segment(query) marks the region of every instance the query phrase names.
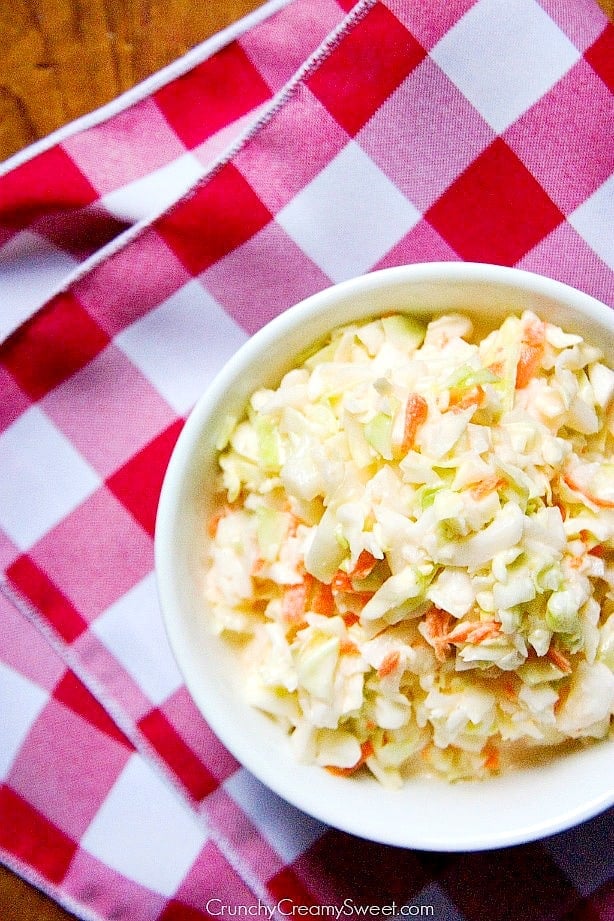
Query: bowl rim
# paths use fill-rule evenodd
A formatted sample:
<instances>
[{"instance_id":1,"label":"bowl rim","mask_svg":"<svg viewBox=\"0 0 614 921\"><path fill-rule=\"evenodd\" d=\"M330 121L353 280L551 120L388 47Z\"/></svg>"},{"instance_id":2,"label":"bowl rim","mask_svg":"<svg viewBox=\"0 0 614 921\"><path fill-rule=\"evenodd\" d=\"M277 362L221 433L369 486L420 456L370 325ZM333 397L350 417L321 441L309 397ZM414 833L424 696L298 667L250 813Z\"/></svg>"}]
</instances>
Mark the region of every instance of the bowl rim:
<instances>
[{"instance_id":1,"label":"bowl rim","mask_svg":"<svg viewBox=\"0 0 614 921\"><path fill-rule=\"evenodd\" d=\"M486 834L472 835L470 828L463 837L441 840L425 834L382 835L377 828L365 827L359 815L338 815L334 803L322 805L309 795L296 796L296 791L280 780L277 770L264 759L254 757L237 742L235 733L190 679L184 655L180 608L173 589L174 579L171 548L176 514L181 498L183 477L202 435L203 428L241 370L259 359L264 349L303 322L326 313L338 301L356 293L367 294L384 286L434 282L444 285L474 283L487 286L510 286L531 294L559 301L614 333L614 311L591 295L543 275L514 268L469 262L430 262L386 268L337 283L311 295L276 316L248 338L215 375L193 407L177 440L165 473L156 516L154 542L156 581L164 625L170 646L188 691L208 724L224 745L250 773L289 803L324 823L361 837L395 846L435 851L478 851L530 842L567 829L598 814L614 804L614 788L593 796L571 809L557 811L548 819L510 831L494 829Z\"/></svg>"}]
</instances>

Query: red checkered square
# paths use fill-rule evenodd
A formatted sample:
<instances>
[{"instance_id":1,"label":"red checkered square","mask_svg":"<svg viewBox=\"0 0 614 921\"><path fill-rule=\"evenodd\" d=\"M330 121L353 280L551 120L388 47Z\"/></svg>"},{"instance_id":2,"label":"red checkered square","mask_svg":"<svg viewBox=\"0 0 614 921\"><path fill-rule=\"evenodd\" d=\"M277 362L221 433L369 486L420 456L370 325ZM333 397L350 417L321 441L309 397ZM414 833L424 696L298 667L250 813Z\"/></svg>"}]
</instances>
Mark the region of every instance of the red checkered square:
<instances>
[{"instance_id":1,"label":"red checkered square","mask_svg":"<svg viewBox=\"0 0 614 921\"><path fill-rule=\"evenodd\" d=\"M223 782L238 769L239 764L209 727L197 709L185 686L183 685L165 701L161 708L165 716L172 725L178 729L183 740L202 762L206 764L211 773L219 782Z\"/></svg>"},{"instance_id":2,"label":"red checkered square","mask_svg":"<svg viewBox=\"0 0 614 921\"><path fill-rule=\"evenodd\" d=\"M166 468L172 451L182 426L182 421L177 421L161 433L158 437L148 444L113 475L108 480L106 484L109 489L132 514L145 530L153 537L159 496Z\"/></svg>"},{"instance_id":3,"label":"red checkered square","mask_svg":"<svg viewBox=\"0 0 614 921\"><path fill-rule=\"evenodd\" d=\"M147 230L128 246L118 251L99 265L81 281L76 283L73 290L86 310L109 335L114 335L141 317L188 282L190 277L185 268L161 238L153 230Z\"/></svg>"},{"instance_id":4,"label":"red checkered square","mask_svg":"<svg viewBox=\"0 0 614 921\"><path fill-rule=\"evenodd\" d=\"M254 235L271 220L272 216L251 187L230 162L157 222L157 229L159 233L190 272L196 275Z\"/></svg>"},{"instance_id":5,"label":"red checkered square","mask_svg":"<svg viewBox=\"0 0 614 921\"><path fill-rule=\"evenodd\" d=\"M537 844L485 853L469 853L453 861L439 880L441 886L460 909L467 921L482 921L487 918L491 921L508 921L512 919L566 917L565 912L578 901L577 893L566 876L547 855L541 846ZM468 884L468 880L479 881L479 884ZM537 906L540 912L536 917Z\"/></svg>"},{"instance_id":6,"label":"red checkered square","mask_svg":"<svg viewBox=\"0 0 614 921\"><path fill-rule=\"evenodd\" d=\"M31 549L30 556L38 568L44 571L81 615L81 624L84 618L89 622L131 588L151 570L153 557L152 540L108 490L102 487L45 536Z\"/></svg>"},{"instance_id":7,"label":"red checkered square","mask_svg":"<svg viewBox=\"0 0 614 921\"><path fill-rule=\"evenodd\" d=\"M496 139L459 177L425 214L425 218L464 260L509 265L513 265L565 218L531 174L502 139Z\"/></svg>"},{"instance_id":8,"label":"red checkered square","mask_svg":"<svg viewBox=\"0 0 614 921\"><path fill-rule=\"evenodd\" d=\"M174 772L194 800L198 802L217 788L218 782L183 739L160 709L154 709L138 722L139 728L148 741Z\"/></svg>"},{"instance_id":9,"label":"red checkered square","mask_svg":"<svg viewBox=\"0 0 614 921\"><path fill-rule=\"evenodd\" d=\"M61 146L54 146L10 171L0 178L0 219L11 226L24 226L45 212L80 208L93 202L98 198L97 192Z\"/></svg>"},{"instance_id":10,"label":"red checkered square","mask_svg":"<svg viewBox=\"0 0 614 921\"><path fill-rule=\"evenodd\" d=\"M377 109L424 57L426 52L414 37L382 3L377 3L342 39L334 52L324 61L307 80L307 86L349 134L354 135L371 117Z\"/></svg>"},{"instance_id":11,"label":"red checkered square","mask_svg":"<svg viewBox=\"0 0 614 921\"><path fill-rule=\"evenodd\" d=\"M21 594L42 614L45 619L67 643L71 643L87 628L87 624L76 608L45 571L30 556L23 554L7 570L7 577Z\"/></svg>"},{"instance_id":12,"label":"red checkered square","mask_svg":"<svg viewBox=\"0 0 614 921\"><path fill-rule=\"evenodd\" d=\"M105 734L57 701L52 698L31 728L11 768L7 781L15 792L28 798L29 803L70 838L79 840L90 824L131 754L129 747ZM94 762L97 769L91 770Z\"/></svg>"},{"instance_id":13,"label":"red checkered square","mask_svg":"<svg viewBox=\"0 0 614 921\"><path fill-rule=\"evenodd\" d=\"M292 867L285 867L267 881L267 889L278 904L283 900L287 900L295 905L299 905L312 906L320 904L319 899L314 896L296 876Z\"/></svg>"},{"instance_id":14,"label":"red checkered square","mask_svg":"<svg viewBox=\"0 0 614 921\"><path fill-rule=\"evenodd\" d=\"M189 149L193 148L227 124L250 111L271 97L271 91L243 50L237 43L233 42L182 76L164 86L154 94L154 99L174 131Z\"/></svg>"},{"instance_id":15,"label":"red checkered square","mask_svg":"<svg viewBox=\"0 0 614 921\"><path fill-rule=\"evenodd\" d=\"M1 356L3 365L13 376L23 391L33 399L38 399L80 369L106 346L109 341L108 336L83 308L73 293L65 292L54 298L48 305L15 331L3 345Z\"/></svg>"},{"instance_id":16,"label":"red checkered square","mask_svg":"<svg viewBox=\"0 0 614 921\"><path fill-rule=\"evenodd\" d=\"M614 24L609 23L602 33L585 53L585 59L610 90L614 93Z\"/></svg>"},{"instance_id":17,"label":"red checkered square","mask_svg":"<svg viewBox=\"0 0 614 921\"><path fill-rule=\"evenodd\" d=\"M77 844L66 835L25 800L4 784L0 789L0 846L20 861L31 867L45 879L53 883L61 882L77 849Z\"/></svg>"},{"instance_id":18,"label":"red checkered square","mask_svg":"<svg viewBox=\"0 0 614 921\"><path fill-rule=\"evenodd\" d=\"M110 345L70 379L58 386L43 399L42 404L47 415L69 439L71 443L103 477L109 476L175 420L175 413L146 378L115 345Z\"/></svg>"},{"instance_id":19,"label":"red checkered square","mask_svg":"<svg viewBox=\"0 0 614 921\"><path fill-rule=\"evenodd\" d=\"M263 325L287 308L313 293L330 285L330 279L294 242L278 224L270 224L244 244L233 251L201 275L202 282L233 318L249 333L254 333Z\"/></svg>"},{"instance_id":20,"label":"red checkered square","mask_svg":"<svg viewBox=\"0 0 614 921\"><path fill-rule=\"evenodd\" d=\"M132 750L133 746L92 693L85 687L72 671L67 670L52 692L55 700L67 707L74 713L110 738Z\"/></svg>"}]
</instances>

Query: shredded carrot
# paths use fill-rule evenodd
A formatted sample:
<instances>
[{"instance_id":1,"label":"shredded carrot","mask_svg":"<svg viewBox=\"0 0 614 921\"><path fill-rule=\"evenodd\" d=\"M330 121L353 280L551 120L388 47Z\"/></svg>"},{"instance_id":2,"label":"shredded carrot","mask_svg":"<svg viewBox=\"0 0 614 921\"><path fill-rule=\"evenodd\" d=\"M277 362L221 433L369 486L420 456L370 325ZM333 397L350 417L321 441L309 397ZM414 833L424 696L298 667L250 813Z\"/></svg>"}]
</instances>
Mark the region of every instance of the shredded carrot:
<instances>
[{"instance_id":1,"label":"shredded carrot","mask_svg":"<svg viewBox=\"0 0 614 921\"><path fill-rule=\"evenodd\" d=\"M506 483L505 479L500 477L495 474L491 474L475 485L470 491L471 496L476 500L480 500L498 489Z\"/></svg>"},{"instance_id":2,"label":"shredded carrot","mask_svg":"<svg viewBox=\"0 0 614 921\"><path fill-rule=\"evenodd\" d=\"M511 676L507 676L501 683L501 689L504 697L511 702L515 702L517 698L517 681Z\"/></svg>"},{"instance_id":3,"label":"shredded carrot","mask_svg":"<svg viewBox=\"0 0 614 921\"><path fill-rule=\"evenodd\" d=\"M219 523L223 517L227 514L228 509L226 507L219 509L209 518L207 524L207 533L210 539L214 539L216 536Z\"/></svg>"},{"instance_id":4,"label":"shredded carrot","mask_svg":"<svg viewBox=\"0 0 614 921\"><path fill-rule=\"evenodd\" d=\"M311 609L316 613L326 616L333 616L336 612L336 607L334 597L332 591L331 586L314 579L314 583L312 591L311 604Z\"/></svg>"},{"instance_id":5,"label":"shredded carrot","mask_svg":"<svg viewBox=\"0 0 614 921\"><path fill-rule=\"evenodd\" d=\"M379 667L377 670L378 677L383 678L393 673L398 668L400 661L400 654L397 649L386 654Z\"/></svg>"},{"instance_id":6,"label":"shredded carrot","mask_svg":"<svg viewBox=\"0 0 614 921\"><path fill-rule=\"evenodd\" d=\"M461 396L456 397L452 391L450 395L450 407L453 412L458 412L473 406L481 406L485 399L485 393L483 389L480 385L476 385Z\"/></svg>"},{"instance_id":7,"label":"shredded carrot","mask_svg":"<svg viewBox=\"0 0 614 921\"><path fill-rule=\"evenodd\" d=\"M339 647L340 654L356 654L360 652L357 646L352 640L346 639L341 639Z\"/></svg>"},{"instance_id":8,"label":"shredded carrot","mask_svg":"<svg viewBox=\"0 0 614 921\"><path fill-rule=\"evenodd\" d=\"M591 494L577 484L567 472L562 478L568 487L579 493L595 505L601 508L614 508L614 501L602 499Z\"/></svg>"},{"instance_id":9,"label":"shredded carrot","mask_svg":"<svg viewBox=\"0 0 614 921\"><path fill-rule=\"evenodd\" d=\"M349 627L359 622L360 618L357 614L351 611L347 611L341 615L343 620L347 627Z\"/></svg>"},{"instance_id":10,"label":"shredded carrot","mask_svg":"<svg viewBox=\"0 0 614 921\"><path fill-rule=\"evenodd\" d=\"M261 576L266 565L266 561L261 557L257 557L254 561L252 565L251 572L251 576L255 578L259 578Z\"/></svg>"},{"instance_id":11,"label":"shredded carrot","mask_svg":"<svg viewBox=\"0 0 614 921\"><path fill-rule=\"evenodd\" d=\"M553 644L551 644L545 656L558 668L566 674L571 674L572 670L571 662L567 656Z\"/></svg>"},{"instance_id":12,"label":"shredded carrot","mask_svg":"<svg viewBox=\"0 0 614 921\"><path fill-rule=\"evenodd\" d=\"M489 621L460 623L449 632L445 638L447 642L456 644L467 642L471 644L478 644L488 639L494 638L500 633L501 625L498 621Z\"/></svg>"},{"instance_id":13,"label":"shredded carrot","mask_svg":"<svg viewBox=\"0 0 614 921\"><path fill-rule=\"evenodd\" d=\"M427 417L428 413L428 405L422 396L416 393L410 393L407 400L405 412L404 432L401 447L402 454L405 454L413 447L418 429L423 424Z\"/></svg>"},{"instance_id":14,"label":"shredded carrot","mask_svg":"<svg viewBox=\"0 0 614 921\"><path fill-rule=\"evenodd\" d=\"M367 739L361 746L361 757L363 761L365 761L374 754L374 748L371 740Z\"/></svg>"},{"instance_id":15,"label":"shredded carrot","mask_svg":"<svg viewBox=\"0 0 614 921\"><path fill-rule=\"evenodd\" d=\"M488 370L490 370L492 374L499 377L503 375L505 369L505 365L504 361L500 360L495 362L488 366Z\"/></svg>"},{"instance_id":16,"label":"shredded carrot","mask_svg":"<svg viewBox=\"0 0 614 921\"><path fill-rule=\"evenodd\" d=\"M545 326L541 321L533 323L527 327L523 334L523 339L521 344L520 355L517 367L515 385L516 389L524 389L533 377L543 357L545 341Z\"/></svg>"},{"instance_id":17,"label":"shredded carrot","mask_svg":"<svg viewBox=\"0 0 614 921\"><path fill-rule=\"evenodd\" d=\"M488 771L497 771L500 767L500 757L499 750L494 745L490 744L485 747L484 752L485 757L484 766Z\"/></svg>"},{"instance_id":18,"label":"shredded carrot","mask_svg":"<svg viewBox=\"0 0 614 921\"><path fill-rule=\"evenodd\" d=\"M352 592L353 588L350 576L344 570L338 569L333 578L331 584L331 588L333 592Z\"/></svg>"},{"instance_id":19,"label":"shredded carrot","mask_svg":"<svg viewBox=\"0 0 614 921\"><path fill-rule=\"evenodd\" d=\"M432 604L425 615L425 623L427 630L427 642L433 647L437 660L441 662L445 661L451 650L447 637L451 617L449 613Z\"/></svg>"},{"instance_id":20,"label":"shredded carrot","mask_svg":"<svg viewBox=\"0 0 614 921\"><path fill-rule=\"evenodd\" d=\"M351 580L359 581L367 577L375 567L379 560L371 554L368 550L363 549L359 555L355 565L350 574Z\"/></svg>"}]
</instances>

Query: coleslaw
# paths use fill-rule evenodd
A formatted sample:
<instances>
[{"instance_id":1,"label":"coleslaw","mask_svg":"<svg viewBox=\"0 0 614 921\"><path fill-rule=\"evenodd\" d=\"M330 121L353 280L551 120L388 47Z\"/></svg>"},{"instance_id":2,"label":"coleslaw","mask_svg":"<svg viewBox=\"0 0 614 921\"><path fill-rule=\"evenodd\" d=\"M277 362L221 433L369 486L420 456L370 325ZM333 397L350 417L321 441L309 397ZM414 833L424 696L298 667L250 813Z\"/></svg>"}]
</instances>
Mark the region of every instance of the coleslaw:
<instances>
[{"instance_id":1,"label":"coleslaw","mask_svg":"<svg viewBox=\"0 0 614 921\"><path fill-rule=\"evenodd\" d=\"M288 734L295 757L345 776L367 768L382 784L398 786L414 773L433 772L452 780L483 777L511 766L519 754L561 752L570 744L590 744L611 734L614 702L614 375L596 347L527 311L479 338L466 315L445 315L424 324L401 312L341 327L275 387L254 392L244 418L228 418L218 444L220 505L210 522L204 592L214 630L240 641L247 701L276 719Z\"/></svg>"}]
</instances>

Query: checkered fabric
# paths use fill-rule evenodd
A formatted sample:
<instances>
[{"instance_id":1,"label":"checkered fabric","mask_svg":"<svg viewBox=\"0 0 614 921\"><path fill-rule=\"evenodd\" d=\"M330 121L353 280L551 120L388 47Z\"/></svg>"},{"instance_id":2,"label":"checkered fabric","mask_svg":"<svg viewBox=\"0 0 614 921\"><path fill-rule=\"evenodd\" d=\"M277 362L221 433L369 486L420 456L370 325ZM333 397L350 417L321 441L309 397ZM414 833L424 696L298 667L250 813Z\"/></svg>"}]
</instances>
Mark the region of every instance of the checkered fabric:
<instances>
[{"instance_id":1,"label":"checkered fabric","mask_svg":"<svg viewBox=\"0 0 614 921\"><path fill-rule=\"evenodd\" d=\"M165 467L186 415L208 381L250 334L296 301L330 284L380 267L432 260L479 260L535 270L575 285L614 306L612 91L613 29L592 0L419 0L297 0L275 1L221 42L205 45L151 90L23 155L0 175L0 278L6 311L0 357L0 557L5 573L0 601L0 858L82 918L189 921L242 911L267 918L343 904L379 906L390 918L428 914L451 921L614 918L614 814L608 813L542 842L487 853L431 854L380 846L325 827L277 798L240 767L211 732L188 696L165 640L156 598L152 550L155 509Z\"/></svg>"}]
</instances>

